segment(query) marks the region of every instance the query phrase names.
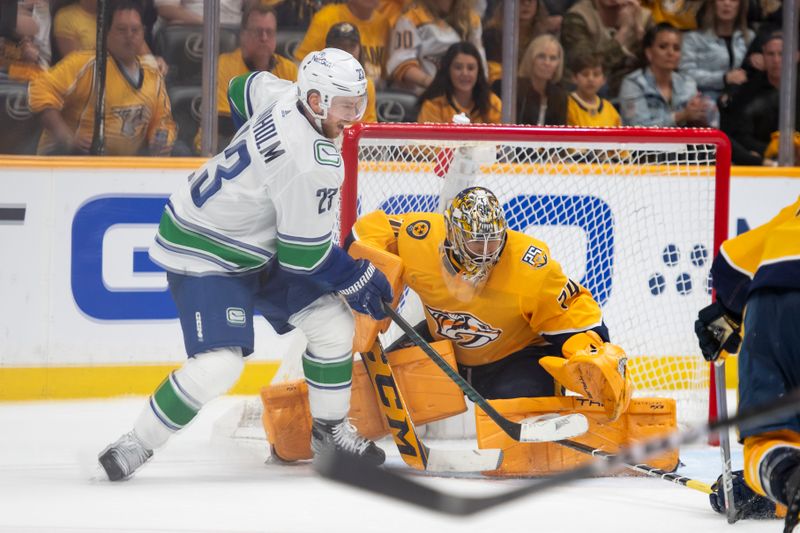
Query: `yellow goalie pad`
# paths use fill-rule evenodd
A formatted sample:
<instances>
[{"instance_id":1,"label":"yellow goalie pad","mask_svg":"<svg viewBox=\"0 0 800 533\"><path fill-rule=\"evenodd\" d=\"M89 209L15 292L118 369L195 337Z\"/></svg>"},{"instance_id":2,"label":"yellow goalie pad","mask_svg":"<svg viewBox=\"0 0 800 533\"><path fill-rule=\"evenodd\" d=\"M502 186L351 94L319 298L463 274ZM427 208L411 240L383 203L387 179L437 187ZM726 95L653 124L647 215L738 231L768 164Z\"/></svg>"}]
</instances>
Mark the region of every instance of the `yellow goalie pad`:
<instances>
[{"instance_id":1,"label":"yellow goalie pad","mask_svg":"<svg viewBox=\"0 0 800 533\"><path fill-rule=\"evenodd\" d=\"M416 426L450 417L467 411L464 396L457 385L417 346L393 351L386 355L397 385L401 390L412 421ZM451 340L431 342L432 347L455 369L456 361Z\"/></svg>"},{"instance_id":2,"label":"yellow goalie pad","mask_svg":"<svg viewBox=\"0 0 800 533\"><path fill-rule=\"evenodd\" d=\"M402 392L412 421L418 426L455 415L466 411L465 400L459 388L418 348L414 347L390 352L387 356L395 381ZM307 386L304 379L294 381L278 383L262 388L261 397L264 408L262 422L269 442L278 456L286 462L313 458L310 445L311 433L311 418ZM375 440L390 434L387 420L379 406L377 393L362 362L354 361L350 411L348 416L362 436ZM455 369L456 363L451 341L438 341L431 345Z\"/></svg>"},{"instance_id":3,"label":"yellow goalie pad","mask_svg":"<svg viewBox=\"0 0 800 533\"><path fill-rule=\"evenodd\" d=\"M349 249L349 254L356 259L367 259L386 276L392 288L394 299L392 306L396 308L403 291L403 284L402 279L403 267L402 260L398 256L384 250L372 247L356 241L352 243ZM354 313L355 321L355 332L353 344L353 351L361 353L370 350L378 334L385 331L389 327L391 319L387 318L381 321L377 321L362 313Z\"/></svg>"},{"instance_id":4,"label":"yellow goalie pad","mask_svg":"<svg viewBox=\"0 0 800 533\"><path fill-rule=\"evenodd\" d=\"M518 422L527 417L551 413L561 414L581 413L589 420L589 429L587 433L571 440L614 454L620 447L675 431L677 427L674 399L658 398L638 398L631 401L629 407L616 421L608 422L604 408L600 405L575 396L561 397L523 398L503 400L489 400L490 404L508 419ZM478 444L481 449L499 448L503 450L504 459L500 468L486 474L500 476L528 476L547 475L574 468L593 458L589 455L552 443L520 443L507 436L480 408L476 408L476 423ZM672 472L679 464L679 451L675 449L647 461L650 466Z\"/></svg>"},{"instance_id":5,"label":"yellow goalie pad","mask_svg":"<svg viewBox=\"0 0 800 533\"><path fill-rule=\"evenodd\" d=\"M262 388L260 396L264 407L262 421L268 441L279 458L285 461L293 461L312 458L313 454L310 445L312 420L308 397L308 389L304 379L275 384ZM353 368L351 407L348 416L361 435L371 439L378 439L388 435L390 431L386 420L378 406L375 393L365 368L358 360Z\"/></svg>"}]
</instances>

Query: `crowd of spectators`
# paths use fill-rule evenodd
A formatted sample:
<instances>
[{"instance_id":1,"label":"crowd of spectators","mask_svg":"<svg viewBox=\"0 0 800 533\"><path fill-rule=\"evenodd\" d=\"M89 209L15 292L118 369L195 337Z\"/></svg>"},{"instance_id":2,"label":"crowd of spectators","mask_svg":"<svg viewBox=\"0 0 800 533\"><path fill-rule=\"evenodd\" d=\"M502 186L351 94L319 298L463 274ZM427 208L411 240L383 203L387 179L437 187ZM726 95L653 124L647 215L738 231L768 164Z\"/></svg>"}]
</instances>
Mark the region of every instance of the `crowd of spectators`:
<instances>
[{"instance_id":1,"label":"crowd of spectators","mask_svg":"<svg viewBox=\"0 0 800 533\"><path fill-rule=\"evenodd\" d=\"M595 126L709 126L722 128L732 140L734 164L772 164L776 157L782 42L780 27L783 8L781 0L519 0L516 124ZM220 26L235 36L236 46L221 52L218 63L217 102L222 142L233 133L226 92L229 80L246 72L266 70L287 81L297 79L297 63L309 52L330 45L348 50L362 62L368 75L370 107L364 121L381 120L375 96L403 90L417 99L418 122L449 122L462 113L474 123L499 123L501 119L503 0L220 0ZM0 3L0 82L27 84L29 106L43 126L38 154L86 154L94 124L97 0L14 0ZM107 0L112 7L106 34L108 54L105 105L106 153L118 155L189 155L199 150L199 134L182 145L170 105L170 91L182 83L158 36L175 28L195 28L200 36L204 8L201 0ZM279 48L282 35L299 35L295 49Z\"/></svg>"}]
</instances>

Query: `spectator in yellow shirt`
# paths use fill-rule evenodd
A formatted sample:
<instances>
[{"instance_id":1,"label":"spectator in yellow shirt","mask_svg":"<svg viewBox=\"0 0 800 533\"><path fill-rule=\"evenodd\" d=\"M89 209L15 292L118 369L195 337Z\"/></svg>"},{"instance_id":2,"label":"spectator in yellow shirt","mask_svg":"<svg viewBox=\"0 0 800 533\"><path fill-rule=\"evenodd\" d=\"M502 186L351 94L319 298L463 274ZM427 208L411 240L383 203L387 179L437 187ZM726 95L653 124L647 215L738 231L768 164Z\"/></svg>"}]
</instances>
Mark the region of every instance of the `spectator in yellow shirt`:
<instances>
[{"instance_id":1,"label":"spectator in yellow shirt","mask_svg":"<svg viewBox=\"0 0 800 533\"><path fill-rule=\"evenodd\" d=\"M289 59L275 53L277 42L277 20L274 9L270 7L257 4L245 10L242 17L240 33L240 47L234 51L220 55L218 65L217 90L217 103L219 113L230 117L230 110L227 98L228 85L231 79L240 75L258 71L268 71L280 78L296 82L298 69L295 63Z\"/></svg>"},{"instance_id":2,"label":"spectator in yellow shirt","mask_svg":"<svg viewBox=\"0 0 800 533\"><path fill-rule=\"evenodd\" d=\"M606 79L603 69L603 59L601 55L588 51L582 51L575 54L570 65L572 80L577 89L570 93L567 103L567 125L585 127L622 127L621 116L609 101L599 96L598 92L605 84Z\"/></svg>"},{"instance_id":3,"label":"spectator in yellow shirt","mask_svg":"<svg viewBox=\"0 0 800 533\"><path fill-rule=\"evenodd\" d=\"M361 44L358 28L347 22L341 22L331 27L325 39L324 48L337 48L345 51L349 53L363 64L363 48ZM374 82L367 76L367 107L363 116L360 122L377 122L376 103L376 92Z\"/></svg>"},{"instance_id":4,"label":"spectator in yellow shirt","mask_svg":"<svg viewBox=\"0 0 800 533\"><path fill-rule=\"evenodd\" d=\"M380 88L382 83L387 41L391 28L386 17L376 12L381 0L349 0L342 4L330 4L325 6L313 16L311 23L302 42L298 46L294 53L296 60L300 61L310 52L323 49L326 36L333 25L340 22L348 22L357 28L361 37L362 57L361 62L365 69L368 78Z\"/></svg>"},{"instance_id":5,"label":"spectator in yellow shirt","mask_svg":"<svg viewBox=\"0 0 800 533\"><path fill-rule=\"evenodd\" d=\"M419 98L420 108L417 122L449 123L453 122L453 116L462 113L469 117L471 123L501 123L501 100L490 90L486 76L482 67L480 51L469 41L463 41L451 45L444 54L441 64L432 82Z\"/></svg>"},{"instance_id":6,"label":"spectator in yellow shirt","mask_svg":"<svg viewBox=\"0 0 800 533\"><path fill-rule=\"evenodd\" d=\"M64 6L55 12L53 20L53 33L56 50L58 57L63 58L73 51L84 50L96 50L97 0L78 0L77 2ZM150 63L165 76L169 68L162 57L153 56L144 38L142 39L137 52L145 61ZM142 13L142 2L135 2Z\"/></svg>"},{"instance_id":7,"label":"spectator in yellow shirt","mask_svg":"<svg viewBox=\"0 0 800 533\"><path fill-rule=\"evenodd\" d=\"M109 55L106 67L105 108L104 113L105 151L106 155L169 155L176 136L176 126L172 119L170 104L163 78L157 69L142 62L136 53L145 37L140 8L135 2L121 1L112 8L106 43ZM94 128L94 113L96 97L94 93L94 79L95 51L78 51L70 54L49 71L35 78L29 89L29 103L32 111L40 114L45 127L38 149L38 154L85 154L89 152Z\"/></svg>"}]
</instances>

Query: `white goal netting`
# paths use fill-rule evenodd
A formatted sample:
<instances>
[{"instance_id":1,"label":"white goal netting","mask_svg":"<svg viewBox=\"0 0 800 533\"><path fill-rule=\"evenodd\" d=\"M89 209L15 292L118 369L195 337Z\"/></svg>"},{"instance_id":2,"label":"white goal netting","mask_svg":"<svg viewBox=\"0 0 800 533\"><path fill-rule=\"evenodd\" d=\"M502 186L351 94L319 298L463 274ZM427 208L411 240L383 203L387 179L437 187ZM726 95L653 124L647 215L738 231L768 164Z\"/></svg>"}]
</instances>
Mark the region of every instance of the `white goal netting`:
<instances>
[{"instance_id":1,"label":"white goal netting","mask_svg":"<svg viewBox=\"0 0 800 533\"><path fill-rule=\"evenodd\" d=\"M717 205L717 188L727 189L729 163L716 165L721 140L713 131L620 129L590 130L477 126L373 124L346 140L343 149L348 177L343 193L342 233L356 216L378 209L391 213L437 210L442 185L442 162L466 147L482 161L471 183L492 189L503 205L510 228L533 235L549 244L552 258L560 262L566 273L589 289L600 304L613 341L628 352L638 396L665 396L677 399L680 423L704 422L708 418L709 370L699 351L692 327L699 309L711 302L709 273L715 242L715 222L726 211ZM410 294L403 311L410 320L421 320L421 311Z\"/></svg>"}]
</instances>

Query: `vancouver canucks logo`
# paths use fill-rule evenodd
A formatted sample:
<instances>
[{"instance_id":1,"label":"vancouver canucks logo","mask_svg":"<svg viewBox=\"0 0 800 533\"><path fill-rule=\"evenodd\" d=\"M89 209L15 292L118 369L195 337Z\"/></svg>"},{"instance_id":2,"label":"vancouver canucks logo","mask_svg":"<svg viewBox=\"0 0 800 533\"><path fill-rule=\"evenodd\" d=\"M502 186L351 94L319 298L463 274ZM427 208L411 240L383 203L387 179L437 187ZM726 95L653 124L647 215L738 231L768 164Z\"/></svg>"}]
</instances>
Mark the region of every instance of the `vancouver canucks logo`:
<instances>
[{"instance_id":1,"label":"vancouver canucks logo","mask_svg":"<svg viewBox=\"0 0 800 533\"><path fill-rule=\"evenodd\" d=\"M502 330L493 328L469 313L442 311L426 306L427 310L437 324L437 333L442 336L453 341L463 348L479 348L484 346L498 338Z\"/></svg>"}]
</instances>

